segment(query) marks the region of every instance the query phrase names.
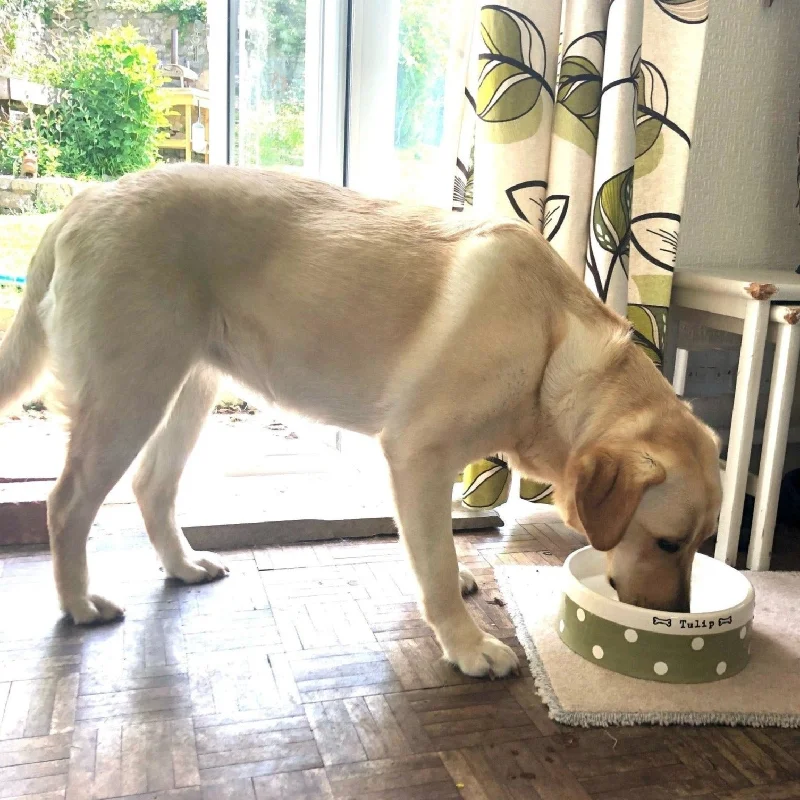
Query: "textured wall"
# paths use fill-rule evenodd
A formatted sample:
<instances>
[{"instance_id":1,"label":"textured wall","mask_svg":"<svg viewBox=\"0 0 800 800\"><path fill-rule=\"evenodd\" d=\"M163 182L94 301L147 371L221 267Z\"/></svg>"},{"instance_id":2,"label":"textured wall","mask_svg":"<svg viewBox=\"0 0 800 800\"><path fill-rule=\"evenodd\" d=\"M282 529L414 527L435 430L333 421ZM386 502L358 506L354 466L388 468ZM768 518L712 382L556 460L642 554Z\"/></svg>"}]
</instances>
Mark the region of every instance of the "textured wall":
<instances>
[{"instance_id":1,"label":"textured wall","mask_svg":"<svg viewBox=\"0 0 800 800\"><path fill-rule=\"evenodd\" d=\"M143 39L156 50L159 61L165 64L171 62L171 29L178 26L178 16L162 13L119 12L110 6L109 0L92 0L92 3L78 3L71 19L73 25L95 31L104 31L112 27L131 25L136 28ZM188 62L189 67L198 73L208 70L207 25L199 23L189 24L181 34L179 41L179 60L182 65Z\"/></svg>"},{"instance_id":2,"label":"textured wall","mask_svg":"<svg viewBox=\"0 0 800 800\"><path fill-rule=\"evenodd\" d=\"M741 267L756 265L792 269L800 263L800 224L795 206L797 199L797 120L800 109L800 0L774 0L772 8L763 8L760 0L713 0L711 10L683 218L678 259L678 267L735 265Z\"/></svg>"}]
</instances>

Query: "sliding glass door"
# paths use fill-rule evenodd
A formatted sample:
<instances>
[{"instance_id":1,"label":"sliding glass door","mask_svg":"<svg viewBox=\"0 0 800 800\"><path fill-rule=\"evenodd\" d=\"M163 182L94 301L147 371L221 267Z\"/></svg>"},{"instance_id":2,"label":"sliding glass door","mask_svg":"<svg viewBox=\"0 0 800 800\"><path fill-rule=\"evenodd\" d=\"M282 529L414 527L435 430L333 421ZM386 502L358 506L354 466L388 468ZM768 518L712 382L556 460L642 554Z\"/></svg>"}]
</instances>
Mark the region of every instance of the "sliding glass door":
<instances>
[{"instance_id":1,"label":"sliding glass door","mask_svg":"<svg viewBox=\"0 0 800 800\"><path fill-rule=\"evenodd\" d=\"M463 38L460 21L470 19L462 0L224 0L209 4L209 14L220 22L211 25L212 90L223 113L217 114L212 159L240 165L256 165L296 172L351 186L367 193L448 207L450 199L454 143L447 138L446 95L461 99L460 91L448 91L448 80L462 84L465 77L453 69L453 44Z\"/></svg>"},{"instance_id":2,"label":"sliding glass door","mask_svg":"<svg viewBox=\"0 0 800 800\"><path fill-rule=\"evenodd\" d=\"M241 166L261 166L317 177L341 184L344 179L346 68L347 56L347 0L229 0L227 15L227 41L219 40L220 51L225 50L227 82L225 90L227 134L226 161Z\"/></svg>"}]
</instances>

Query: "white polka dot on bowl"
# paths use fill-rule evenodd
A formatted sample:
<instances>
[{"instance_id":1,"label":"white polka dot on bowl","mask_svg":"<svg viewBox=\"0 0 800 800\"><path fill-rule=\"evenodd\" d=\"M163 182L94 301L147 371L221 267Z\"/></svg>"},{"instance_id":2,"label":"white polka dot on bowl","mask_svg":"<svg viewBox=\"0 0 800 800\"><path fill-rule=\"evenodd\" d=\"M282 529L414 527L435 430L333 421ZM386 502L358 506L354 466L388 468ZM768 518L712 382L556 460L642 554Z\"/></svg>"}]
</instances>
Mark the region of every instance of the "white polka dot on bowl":
<instances>
[{"instance_id":1,"label":"white polka dot on bowl","mask_svg":"<svg viewBox=\"0 0 800 800\"><path fill-rule=\"evenodd\" d=\"M581 622L585 621L586 617L586 613L585 612L582 608L578 608L576 613L577 619Z\"/></svg>"},{"instance_id":2,"label":"white polka dot on bowl","mask_svg":"<svg viewBox=\"0 0 800 800\"><path fill-rule=\"evenodd\" d=\"M565 628L565 623L563 619L561 619L559 623L559 630L562 634L564 632Z\"/></svg>"},{"instance_id":3,"label":"white polka dot on bowl","mask_svg":"<svg viewBox=\"0 0 800 800\"><path fill-rule=\"evenodd\" d=\"M592 653L595 658L599 660L603 658L604 653L603 648L598 645L594 645L592 649Z\"/></svg>"},{"instance_id":4,"label":"white polka dot on bowl","mask_svg":"<svg viewBox=\"0 0 800 800\"><path fill-rule=\"evenodd\" d=\"M691 646L693 650L698 651L703 649L705 643L703 637L696 637L692 639Z\"/></svg>"},{"instance_id":5,"label":"white polka dot on bowl","mask_svg":"<svg viewBox=\"0 0 800 800\"><path fill-rule=\"evenodd\" d=\"M635 643L638 639L638 634L636 630L630 628L625 630L624 636L627 642L631 643Z\"/></svg>"},{"instance_id":6,"label":"white polka dot on bowl","mask_svg":"<svg viewBox=\"0 0 800 800\"><path fill-rule=\"evenodd\" d=\"M653 668L655 673L660 676L667 674L668 670L668 665L664 662L659 661L655 663Z\"/></svg>"},{"instance_id":7,"label":"white polka dot on bowl","mask_svg":"<svg viewBox=\"0 0 800 800\"><path fill-rule=\"evenodd\" d=\"M716 670L717 674L721 676L722 675L726 672L727 668L727 666L726 662L722 661L717 664Z\"/></svg>"},{"instance_id":8,"label":"white polka dot on bowl","mask_svg":"<svg viewBox=\"0 0 800 800\"><path fill-rule=\"evenodd\" d=\"M747 634L747 626L743 626L740 630L739 637L742 641L746 638Z\"/></svg>"}]
</instances>

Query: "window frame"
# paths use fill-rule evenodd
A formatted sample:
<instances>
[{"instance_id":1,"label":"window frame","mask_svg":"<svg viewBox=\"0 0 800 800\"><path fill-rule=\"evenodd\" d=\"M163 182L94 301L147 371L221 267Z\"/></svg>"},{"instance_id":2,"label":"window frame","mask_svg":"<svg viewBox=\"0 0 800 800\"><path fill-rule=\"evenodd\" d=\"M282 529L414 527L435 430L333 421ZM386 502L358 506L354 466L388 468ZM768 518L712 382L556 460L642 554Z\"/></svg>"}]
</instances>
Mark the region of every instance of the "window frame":
<instances>
[{"instance_id":1,"label":"window frame","mask_svg":"<svg viewBox=\"0 0 800 800\"><path fill-rule=\"evenodd\" d=\"M370 194L387 196L386 188L393 159L401 0L306 0L306 52L304 126L304 171L309 175ZM238 17L241 0L219 0L209 3L209 90L211 98L209 157L210 163L232 163L237 76L235 55L239 46ZM443 152L454 155L437 166L437 206L451 207L452 180L463 101L459 85L466 79L466 52L462 46L451 49L446 91ZM455 41L465 41L461 27L471 24L471 8L476 0L451 0Z\"/></svg>"},{"instance_id":2,"label":"window frame","mask_svg":"<svg viewBox=\"0 0 800 800\"><path fill-rule=\"evenodd\" d=\"M340 185L345 183L348 123L348 107L351 11L352 0L306 0L306 29L304 127L304 169L310 175ZM241 0L224 0L208 4L209 93L210 101L209 162L213 164L233 164L237 81L235 56L240 44L238 23Z\"/></svg>"},{"instance_id":3,"label":"window frame","mask_svg":"<svg viewBox=\"0 0 800 800\"><path fill-rule=\"evenodd\" d=\"M399 48L400 0L383 0L379 3L369 0L352 0L351 35L350 91L348 114L348 186L368 194L382 195L385 183L385 170L394 149L395 113L397 85L397 60Z\"/></svg>"},{"instance_id":4,"label":"window frame","mask_svg":"<svg viewBox=\"0 0 800 800\"><path fill-rule=\"evenodd\" d=\"M304 159L306 172L323 180L340 185L346 184L348 125L349 64L350 56L351 0L306 0L306 45Z\"/></svg>"},{"instance_id":5,"label":"window frame","mask_svg":"<svg viewBox=\"0 0 800 800\"><path fill-rule=\"evenodd\" d=\"M394 196L385 186L391 177L387 172L395 166L395 133L401 10L402 0L352 0L351 43L352 57L350 62L351 88L348 110L349 134L347 186L366 193L386 197ZM450 0L450 16L452 26L445 77L442 138L440 145L441 158L432 167L431 183L436 189L426 197L425 202L444 209L452 209L453 184L458 146L465 111L464 88L467 84L474 23L478 7L478 0Z\"/></svg>"}]
</instances>

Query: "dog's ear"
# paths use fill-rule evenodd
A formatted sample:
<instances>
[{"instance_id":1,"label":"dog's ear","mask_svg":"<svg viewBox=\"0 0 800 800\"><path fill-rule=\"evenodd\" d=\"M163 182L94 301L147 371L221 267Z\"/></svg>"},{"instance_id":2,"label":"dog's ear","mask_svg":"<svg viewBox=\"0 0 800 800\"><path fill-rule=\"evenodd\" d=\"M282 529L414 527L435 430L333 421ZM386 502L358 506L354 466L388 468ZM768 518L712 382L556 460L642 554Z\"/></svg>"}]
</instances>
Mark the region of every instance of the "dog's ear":
<instances>
[{"instance_id":1,"label":"dog's ear","mask_svg":"<svg viewBox=\"0 0 800 800\"><path fill-rule=\"evenodd\" d=\"M601 551L609 550L618 544L629 524L647 488L662 483L666 477L664 467L641 450L593 446L589 446L574 456L568 464L563 496L560 504L564 510L567 524L585 534L594 548Z\"/></svg>"}]
</instances>

